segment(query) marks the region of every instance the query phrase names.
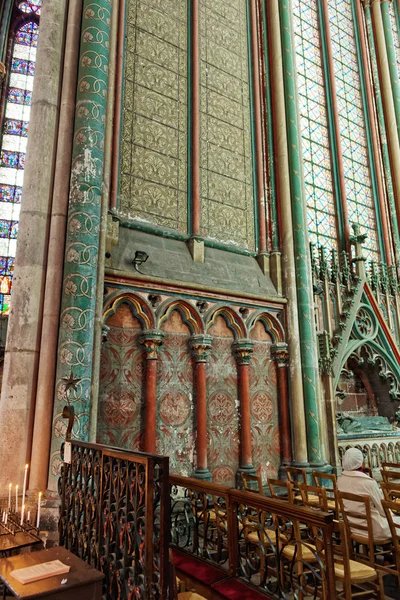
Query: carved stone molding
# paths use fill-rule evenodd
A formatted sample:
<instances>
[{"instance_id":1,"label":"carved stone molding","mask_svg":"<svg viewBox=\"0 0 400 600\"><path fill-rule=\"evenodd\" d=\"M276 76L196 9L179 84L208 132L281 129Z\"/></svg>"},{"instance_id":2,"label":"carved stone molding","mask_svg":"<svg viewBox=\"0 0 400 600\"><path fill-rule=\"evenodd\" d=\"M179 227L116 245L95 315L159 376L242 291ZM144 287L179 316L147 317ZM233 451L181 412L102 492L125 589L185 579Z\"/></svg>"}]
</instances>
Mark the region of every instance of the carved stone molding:
<instances>
[{"instance_id":1,"label":"carved stone molding","mask_svg":"<svg viewBox=\"0 0 400 600\"><path fill-rule=\"evenodd\" d=\"M289 360L289 355L288 344L284 342L279 342L271 346L271 354L273 358L276 362L278 367L282 368L288 366Z\"/></svg>"},{"instance_id":2,"label":"carved stone molding","mask_svg":"<svg viewBox=\"0 0 400 600\"><path fill-rule=\"evenodd\" d=\"M241 340L233 344L233 348L237 362L241 365L248 365L250 362L252 354L254 350L254 344L251 340L245 339L246 340Z\"/></svg>"},{"instance_id":3,"label":"carved stone molding","mask_svg":"<svg viewBox=\"0 0 400 600\"><path fill-rule=\"evenodd\" d=\"M192 353L194 360L198 363L202 362L203 363L207 362L212 343L212 339L211 336L201 334L197 334L190 338L190 345Z\"/></svg>"}]
</instances>

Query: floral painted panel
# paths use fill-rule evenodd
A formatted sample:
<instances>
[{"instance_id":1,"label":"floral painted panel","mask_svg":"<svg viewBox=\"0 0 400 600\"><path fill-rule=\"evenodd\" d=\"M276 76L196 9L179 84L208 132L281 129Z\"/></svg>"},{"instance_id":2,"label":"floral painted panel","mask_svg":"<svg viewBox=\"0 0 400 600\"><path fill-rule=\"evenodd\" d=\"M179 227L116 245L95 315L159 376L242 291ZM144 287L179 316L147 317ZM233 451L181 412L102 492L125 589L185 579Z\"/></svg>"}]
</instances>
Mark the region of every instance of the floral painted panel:
<instances>
[{"instance_id":1,"label":"floral painted panel","mask_svg":"<svg viewBox=\"0 0 400 600\"><path fill-rule=\"evenodd\" d=\"M162 327L165 334L164 342L159 350L159 355L157 379L157 453L170 456L170 472L185 476L192 476L195 462L194 454L195 440L195 409L193 399L193 365L189 345L190 330L183 322L180 315L177 311L173 311L168 321Z\"/></svg>"},{"instance_id":2,"label":"floral painted panel","mask_svg":"<svg viewBox=\"0 0 400 600\"><path fill-rule=\"evenodd\" d=\"M146 359L143 347L139 341L139 337L142 332L138 321L133 317L128 304L121 304L113 316L108 319L107 324L110 328L107 336L107 340L102 347L100 373L99 407L97 437L97 443L113 446L136 451L141 449L141 438L143 434L144 418L143 410L144 404L144 390Z\"/></svg>"},{"instance_id":3,"label":"floral painted panel","mask_svg":"<svg viewBox=\"0 0 400 600\"><path fill-rule=\"evenodd\" d=\"M207 366L208 430L208 468L212 475L213 482L226 485L235 485L235 478L239 463L240 440L239 435L239 404L237 384L238 383L236 362L232 352L233 338L222 317L217 317L216 322L209 332L213 336L209 362Z\"/></svg>"},{"instance_id":4,"label":"floral painted panel","mask_svg":"<svg viewBox=\"0 0 400 600\"><path fill-rule=\"evenodd\" d=\"M120 171L119 210L122 215L185 232L187 231L187 116L186 112L187 94L187 0L128 0L126 10L126 40L123 77L124 93L122 112L122 136L120 150Z\"/></svg>"},{"instance_id":5,"label":"floral painted panel","mask_svg":"<svg viewBox=\"0 0 400 600\"><path fill-rule=\"evenodd\" d=\"M265 484L268 477L277 478L280 464L280 440L276 375L276 364L271 358L271 340L259 321L252 335L254 343L254 350L250 364L250 384L251 418L253 465Z\"/></svg>"},{"instance_id":6,"label":"floral painted panel","mask_svg":"<svg viewBox=\"0 0 400 600\"><path fill-rule=\"evenodd\" d=\"M199 4L200 12L200 81L201 187L201 232L204 236L251 249L255 249L254 232L254 199L252 161L248 40L246 0L201 0Z\"/></svg>"}]
</instances>

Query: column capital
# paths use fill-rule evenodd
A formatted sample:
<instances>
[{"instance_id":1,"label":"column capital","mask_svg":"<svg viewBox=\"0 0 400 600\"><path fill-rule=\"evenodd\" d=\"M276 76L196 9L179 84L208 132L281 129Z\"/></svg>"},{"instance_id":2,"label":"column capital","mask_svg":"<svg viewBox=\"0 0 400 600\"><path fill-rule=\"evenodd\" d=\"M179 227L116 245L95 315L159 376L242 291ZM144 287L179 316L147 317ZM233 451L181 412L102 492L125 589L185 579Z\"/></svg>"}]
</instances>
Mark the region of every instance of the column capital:
<instances>
[{"instance_id":1,"label":"column capital","mask_svg":"<svg viewBox=\"0 0 400 600\"><path fill-rule=\"evenodd\" d=\"M271 354L274 359L277 363L278 367L284 367L288 366L289 359L289 355L288 344L285 342L278 342L271 346Z\"/></svg>"},{"instance_id":2,"label":"column capital","mask_svg":"<svg viewBox=\"0 0 400 600\"><path fill-rule=\"evenodd\" d=\"M163 342L164 338L164 333L160 330L154 329L145 331L140 337L140 343L144 345L146 351L147 357L146 355L147 360L157 360L158 356L158 350Z\"/></svg>"},{"instance_id":3,"label":"column capital","mask_svg":"<svg viewBox=\"0 0 400 600\"><path fill-rule=\"evenodd\" d=\"M361 0L365 7L370 7L371 3L371 0Z\"/></svg>"},{"instance_id":4,"label":"column capital","mask_svg":"<svg viewBox=\"0 0 400 600\"><path fill-rule=\"evenodd\" d=\"M193 357L196 363L203 363L207 362L212 343L212 337L208 335L202 334L196 334L191 337L189 341Z\"/></svg>"},{"instance_id":5,"label":"column capital","mask_svg":"<svg viewBox=\"0 0 400 600\"><path fill-rule=\"evenodd\" d=\"M254 344L251 340L247 339L243 339L238 341L233 344L233 350L235 354L235 357L239 365L249 365L253 351Z\"/></svg>"}]
</instances>

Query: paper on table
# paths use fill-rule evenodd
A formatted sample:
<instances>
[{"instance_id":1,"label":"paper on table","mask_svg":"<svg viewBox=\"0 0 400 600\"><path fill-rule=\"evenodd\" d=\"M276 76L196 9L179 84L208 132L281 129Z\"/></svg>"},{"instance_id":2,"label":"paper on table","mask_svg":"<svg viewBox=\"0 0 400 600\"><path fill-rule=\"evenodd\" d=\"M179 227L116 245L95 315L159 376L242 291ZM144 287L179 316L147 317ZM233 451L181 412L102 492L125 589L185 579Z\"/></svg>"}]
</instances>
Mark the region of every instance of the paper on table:
<instances>
[{"instance_id":1,"label":"paper on table","mask_svg":"<svg viewBox=\"0 0 400 600\"><path fill-rule=\"evenodd\" d=\"M70 567L58 560L54 560L49 562L43 563L28 567L12 571L10 575L22 584L25 584L44 579L53 576L63 574L69 572Z\"/></svg>"}]
</instances>

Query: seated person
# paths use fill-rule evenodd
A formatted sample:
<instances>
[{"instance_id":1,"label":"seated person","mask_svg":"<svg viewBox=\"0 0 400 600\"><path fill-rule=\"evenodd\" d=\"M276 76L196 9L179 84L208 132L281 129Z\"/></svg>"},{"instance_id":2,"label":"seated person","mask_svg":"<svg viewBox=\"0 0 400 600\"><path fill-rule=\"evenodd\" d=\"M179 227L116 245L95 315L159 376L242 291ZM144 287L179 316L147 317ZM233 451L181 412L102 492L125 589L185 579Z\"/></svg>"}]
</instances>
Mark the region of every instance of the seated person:
<instances>
[{"instance_id":1,"label":"seated person","mask_svg":"<svg viewBox=\"0 0 400 600\"><path fill-rule=\"evenodd\" d=\"M346 451L343 460L343 470L342 475L337 478L337 489L342 492L346 492L365 496L369 496L370 500L373 534L374 540L381 540L391 538L391 532L381 502L383 495L378 483L368 475L362 471L364 460L362 452L356 448L351 448ZM363 514L365 505L355 502L344 501L344 508L352 512ZM366 531L358 530L356 526L351 530L355 533L365 537ZM394 520L400 522L400 517L395 517ZM367 522L365 518L365 526Z\"/></svg>"}]
</instances>

